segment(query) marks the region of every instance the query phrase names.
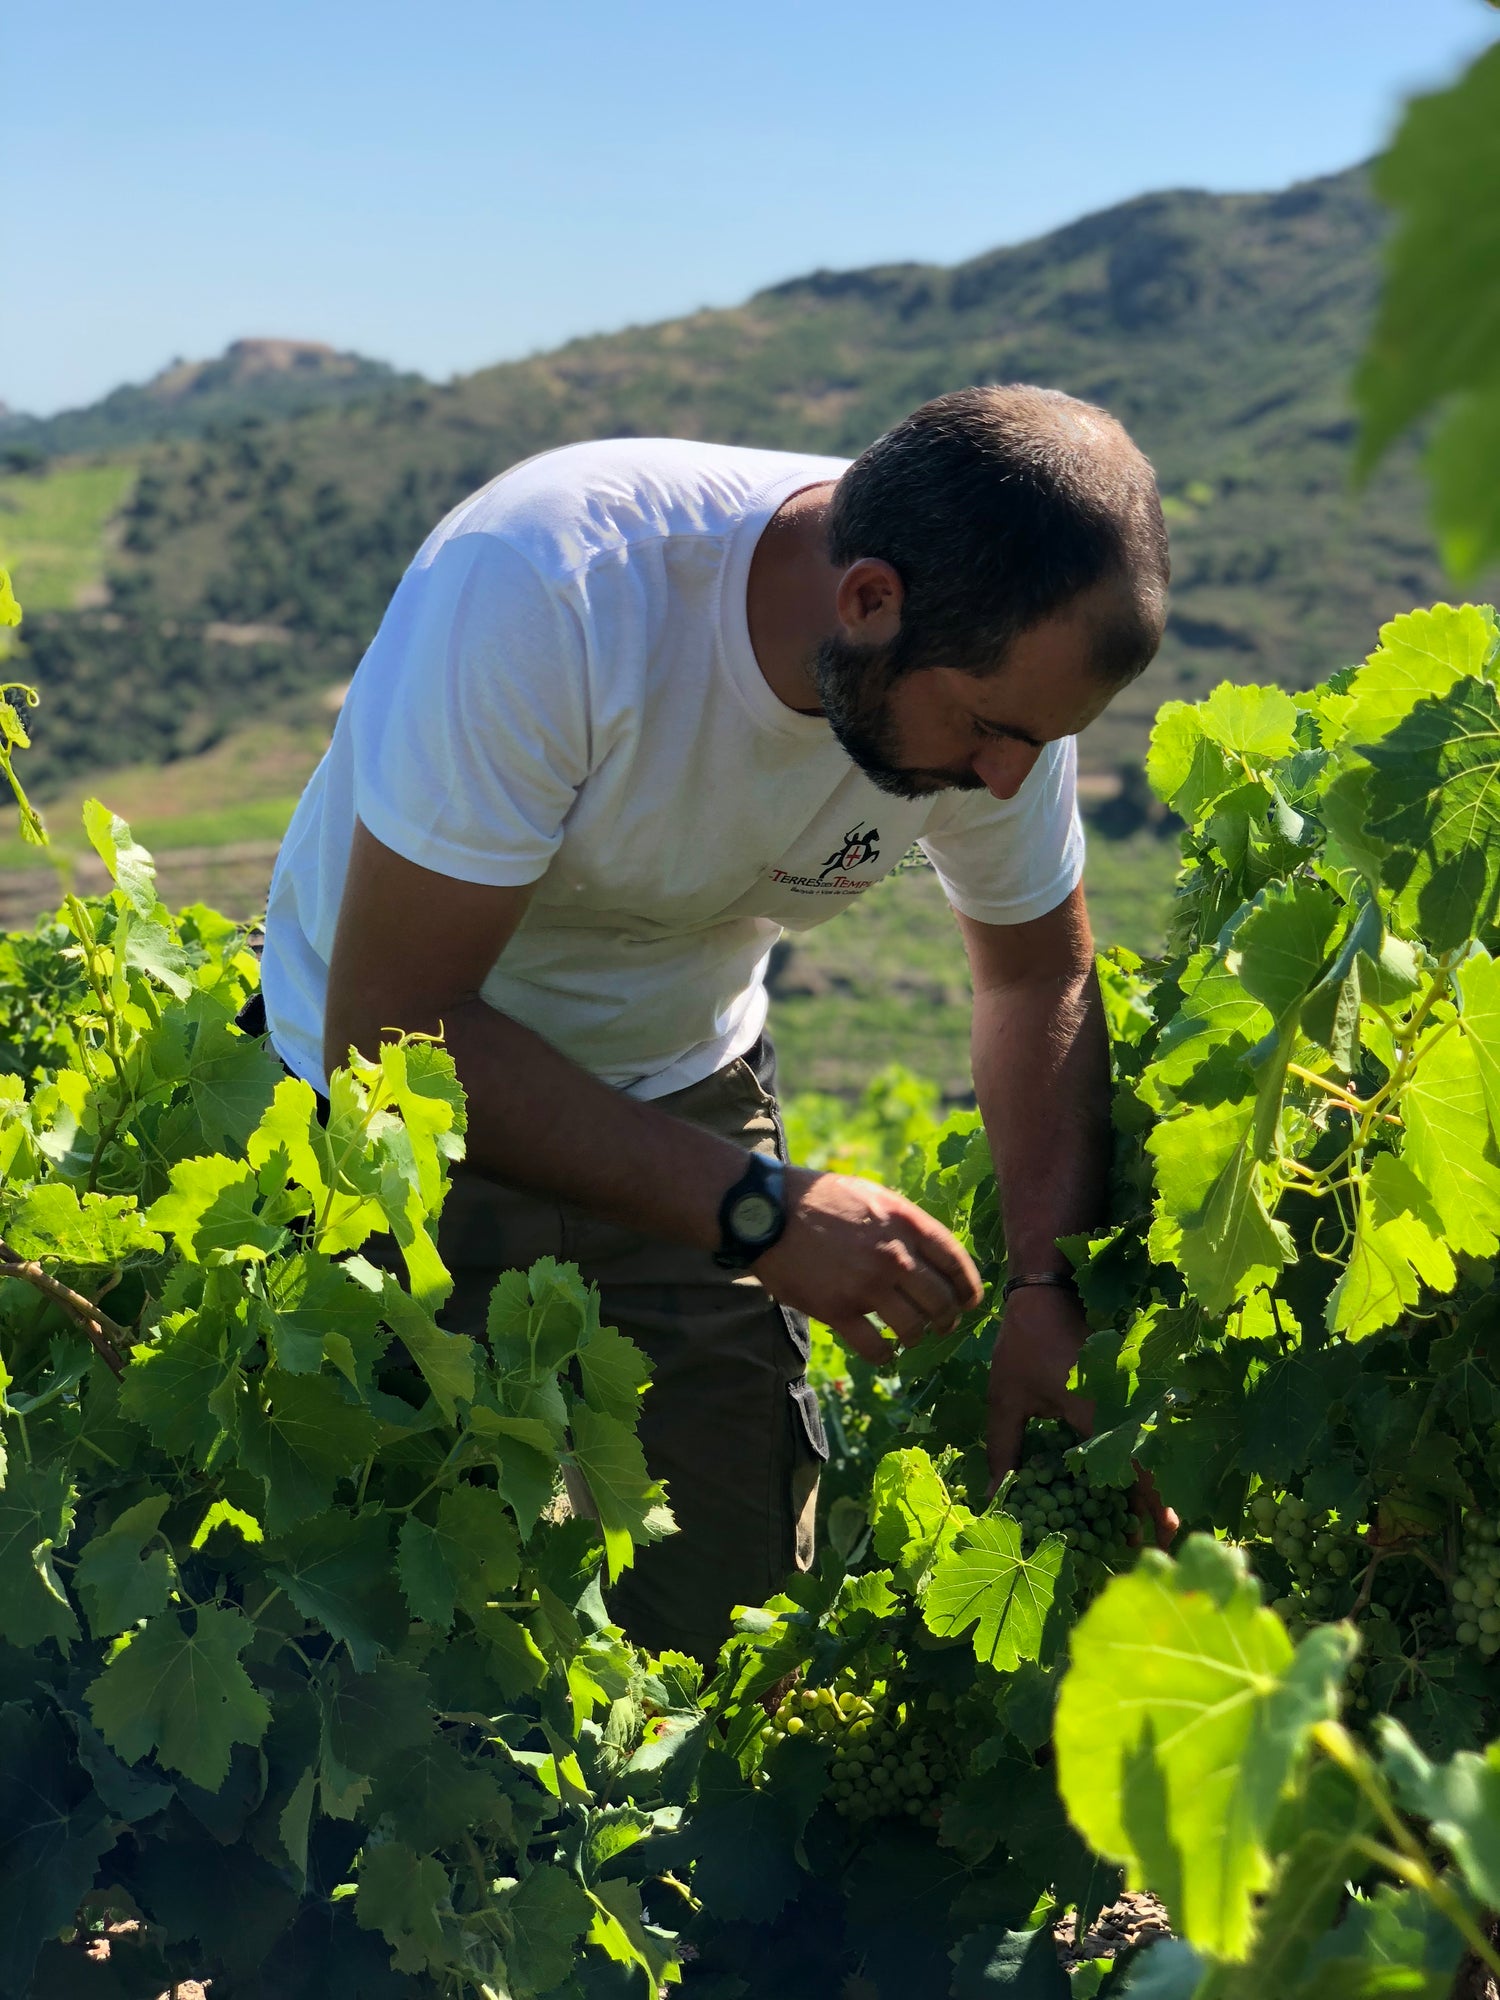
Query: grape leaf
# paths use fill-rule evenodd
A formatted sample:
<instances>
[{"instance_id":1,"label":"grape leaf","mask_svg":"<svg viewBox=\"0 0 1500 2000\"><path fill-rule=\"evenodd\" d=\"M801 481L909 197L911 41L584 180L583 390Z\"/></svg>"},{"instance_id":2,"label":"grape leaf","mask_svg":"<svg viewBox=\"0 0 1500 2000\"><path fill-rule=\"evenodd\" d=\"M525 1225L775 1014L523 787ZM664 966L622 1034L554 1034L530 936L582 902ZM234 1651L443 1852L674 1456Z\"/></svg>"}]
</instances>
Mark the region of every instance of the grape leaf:
<instances>
[{"instance_id":1,"label":"grape leaf","mask_svg":"<svg viewBox=\"0 0 1500 2000\"><path fill-rule=\"evenodd\" d=\"M611 1581L634 1561L634 1544L654 1542L675 1529L662 1486L650 1479L641 1446L633 1430L614 1418L594 1410L586 1402L576 1402L572 1408L573 1459L585 1480L596 1507Z\"/></svg>"},{"instance_id":2,"label":"grape leaf","mask_svg":"<svg viewBox=\"0 0 1500 2000\"><path fill-rule=\"evenodd\" d=\"M1247 992L1239 977L1217 955L1206 950L1196 954L1182 977L1183 1005L1164 1023L1149 1077L1198 1102L1245 1095L1250 1081L1236 1059L1260 1041L1271 1025L1271 1017L1264 1005ZM1196 1077L1213 1057L1219 1059L1215 1064L1216 1099Z\"/></svg>"},{"instance_id":3,"label":"grape leaf","mask_svg":"<svg viewBox=\"0 0 1500 2000\"><path fill-rule=\"evenodd\" d=\"M929 1457L921 1448L908 1448L884 1455L876 1469L871 1496L871 1512L875 1544L881 1560L892 1567L899 1582L913 1589L952 1544L957 1532L970 1520L969 1511L954 1501Z\"/></svg>"},{"instance_id":4,"label":"grape leaf","mask_svg":"<svg viewBox=\"0 0 1500 2000\"><path fill-rule=\"evenodd\" d=\"M255 1637L255 1627L238 1613L206 1606L191 1614L191 1630L179 1617L165 1612L150 1620L84 1692L94 1720L106 1741L129 1764L154 1751L161 1766L178 1771L205 1790L216 1791L228 1773L233 1744L258 1745L270 1721L270 1709L243 1669L239 1656Z\"/></svg>"},{"instance_id":5,"label":"grape leaf","mask_svg":"<svg viewBox=\"0 0 1500 2000\"><path fill-rule=\"evenodd\" d=\"M637 1344L613 1327L595 1326L578 1349L578 1364L585 1398L592 1407L627 1424L634 1424L646 1389L652 1378L653 1366Z\"/></svg>"},{"instance_id":6,"label":"grape leaf","mask_svg":"<svg viewBox=\"0 0 1500 2000\"><path fill-rule=\"evenodd\" d=\"M1136 1570L1113 1579L1073 1629L1071 1666L1062 1683L1055 1723L1059 1788L1073 1820L1098 1852L1126 1862L1133 1887L1149 1887L1165 1901L1176 1929L1223 1958L1243 1958L1253 1939L1253 1899L1271 1880L1267 1836L1277 1801L1315 1721L1335 1715L1337 1683L1355 1643L1348 1627L1317 1627L1295 1652L1277 1618L1262 1608L1239 1551L1194 1535L1177 1563L1156 1551L1145 1551Z\"/></svg>"},{"instance_id":7,"label":"grape leaf","mask_svg":"<svg viewBox=\"0 0 1500 2000\"><path fill-rule=\"evenodd\" d=\"M469 1425L475 1435L499 1440L492 1452L500 1492L514 1513L523 1536L529 1536L553 1496L558 1474L558 1456L564 1441L536 1418L505 1416L478 1403L469 1411Z\"/></svg>"},{"instance_id":8,"label":"grape leaf","mask_svg":"<svg viewBox=\"0 0 1500 2000\"><path fill-rule=\"evenodd\" d=\"M323 1766L336 1791L346 1792L353 1781L370 1775L386 1759L420 1747L433 1733L432 1692L426 1676L413 1667L382 1657L370 1672L358 1672L342 1654L315 1684L322 1718Z\"/></svg>"},{"instance_id":9,"label":"grape leaf","mask_svg":"<svg viewBox=\"0 0 1500 2000\"><path fill-rule=\"evenodd\" d=\"M1495 639L1489 616L1473 605L1456 608L1440 604L1398 616L1380 628L1380 645L1353 678L1346 692L1353 704L1345 720L1344 739L1361 746L1388 734L1421 699L1445 695L1459 678L1480 676Z\"/></svg>"},{"instance_id":10,"label":"grape leaf","mask_svg":"<svg viewBox=\"0 0 1500 2000\"><path fill-rule=\"evenodd\" d=\"M492 1292L487 1315L487 1336L498 1366L535 1375L561 1369L598 1326L598 1293L585 1285L576 1269L546 1257L537 1260L527 1272L503 1271Z\"/></svg>"},{"instance_id":11,"label":"grape leaf","mask_svg":"<svg viewBox=\"0 0 1500 2000\"><path fill-rule=\"evenodd\" d=\"M1048 1535L1030 1556L1022 1555L1020 1528L1008 1515L988 1515L968 1524L937 1562L922 1602L923 1621L937 1637L954 1637L968 1632L977 1658L1001 1672L1013 1672L1022 1662L1039 1659L1045 1622L1051 1609L1067 1544L1060 1535Z\"/></svg>"},{"instance_id":12,"label":"grape leaf","mask_svg":"<svg viewBox=\"0 0 1500 2000\"><path fill-rule=\"evenodd\" d=\"M208 996L194 992L176 1018L186 1030L185 1076L191 1104L203 1141L223 1152L241 1153L270 1104L285 1073L278 1059L264 1045L233 1027Z\"/></svg>"},{"instance_id":13,"label":"grape leaf","mask_svg":"<svg viewBox=\"0 0 1500 2000\"><path fill-rule=\"evenodd\" d=\"M1436 952L1450 951L1494 921L1500 886L1500 795L1495 782L1500 769L1500 701L1490 683L1467 676L1440 698L1422 700L1388 736L1364 748L1374 772L1368 783L1372 833L1392 849L1383 863L1384 881L1397 895L1398 928L1412 930Z\"/></svg>"},{"instance_id":14,"label":"grape leaf","mask_svg":"<svg viewBox=\"0 0 1500 2000\"><path fill-rule=\"evenodd\" d=\"M1192 1945L1181 1939L1169 1938L1156 1943L1131 1966L1125 1985L1121 1990L1121 2000L1204 2000L1205 1983L1211 1975L1210 1964Z\"/></svg>"},{"instance_id":15,"label":"grape leaf","mask_svg":"<svg viewBox=\"0 0 1500 2000\"><path fill-rule=\"evenodd\" d=\"M1357 464L1366 473L1396 437L1437 405L1448 404L1428 463L1445 562L1458 575L1474 574L1500 547L1489 446L1498 425L1494 331L1500 311L1500 246L1489 204L1472 201L1473 188L1493 185L1500 170L1500 51L1490 47L1450 88L1411 101L1391 147L1375 166L1375 186L1399 217L1376 322L1353 383L1364 421Z\"/></svg>"},{"instance_id":16,"label":"grape leaf","mask_svg":"<svg viewBox=\"0 0 1500 2000\"><path fill-rule=\"evenodd\" d=\"M573 1969L578 1943L592 1919L593 1908L586 1890L563 1868L546 1863L534 1866L523 1880L504 1884L492 1905L505 1939L506 1966L516 2000L526 2000L551 1992Z\"/></svg>"},{"instance_id":17,"label":"grape leaf","mask_svg":"<svg viewBox=\"0 0 1500 2000\"><path fill-rule=\"evenodd\" d=\"M1477 949L1458 969L1456 976L1462 999L1461 1030L1478 1069L1493 1136L1500 1144L1500 961Z\"/></svg>"},{"instance_id":18,"label":"grape leaf","mask_svg":"<svg viewBox=\"0 0 1500 2000\"><path fill-rule=\"evenodd\" d=\"M371 1452L377 1433L376 1421L365 1406L349 1402L346 1390L331 1376L288 1376L274 1368L266 1368L257 1379L254 1396L246 1403L242 1418L240 1452L242 1463L264 1481L266 1494L265 1528L274 1536L328 1507L339 1479L353 1472Z\"/></svg>"},{"instance_id":19,"label":"grape leaf","mask_svg":"<svg viewBox=\"0 0 1500 2000\"><path fill-rule=\"evenodd\" d=\"M81 1902L93 1885L98 1864L118 1837L105 1806L79 1765L72 1740L55 1713L35 1713L16 1701L0 1706L0 1937L0 1991L17 1996L33 1994L32 1970L42 1943L72 1925Z\"/></svg>"},{"instance_id":20,"label":"grape leaf","mask_svg":"<svg viewBox=\"0 0 1500 2000\"><path fill-rule=\"evenodd\" d=\"M1414 1069L1400 1099L1406 1126L1401 1158L1428 1191L1450 1249L1486 1257L1500 1244L1500 1171L1491 1137L1482 1076L1473 1039L1437 1028L1424 1035L1416 1044Z\"/></svg>"},{"instance_id":21,"label":"grape leaf","mask_svg":"<svg viewBox=\"0 0 1500 2000\"><path fill-rule=\"evenodd\" d=\"M159 1252L164 1245L130 1197L86 1193L81 1197L70 1184L54 1181L32 1188L4 1218L4 1234L9 1247L22 1258L59 1260L72 1265L116 1265L137 1254Z\"/></svg>"},{"instance_id":22,"label":"grape leaf","mask_svg":"<svg viewBox=\"0 0 1500 2000\"><path fill-rule=\"evenodd\" d=\"M170 1170L170 1191L156 1199L145 1218L152 1227L174 1236L181 1254L196 1262L212 1263L261 1259L279 1244L284 1233L280 1225L258 1216L255 1205L259 1190L252 1167L219 1154L176 1161Z\"/></svg>"},{"instance_id":23,"label":"grape leaf","mask_svg":"<svg viewBox=\"0 0 1500 2000\"><path fill-rule=\"evenodd\" d=\"M120 1406L127 1415L144 1426L160 1449L175 1455L191 1455L202 1463L230 1423L237 1422L237 1398L242 1375L222 1317L212 1311L173 1313L157 1323L150 1343L134 1347L120 1388Z\"/></svg>"},{"instance_id":24,"label":"grape leaf","mask_svg":"<svg viewBox=\"0 0 1500 2000\"><path fill-rule=\"evenodd\" d=\"M1272 1284L1295 1247L1288 1229L1269 1215L1265 1204L1261 1168L1253 1153L1254 1101L1193 1108L1154 1126L1146 1145L1156 1164L1156 1217L1148 1239L1153 1256L1178 1264L1192 1293L1209 1313L1220 1313L1260 1285Z\"/></svg>"},{"instance_id":25,"label":"grape leaf","mask_svg":"<svg viewBox=\"0 0 1500 2000\"><path fill-rule=\"evenodd\" d=\"M71 1484L66 1464L55 1461L44 1466L12 1468L8 1481L0 1491L0 1635L17 1647L34 1647L50 1637L66 1647L80 1635L77 1620L51 1565L51 1549L65 1544L73 1524Z\"/></svg>"},{"instance_id":26,"label":"grape leaf","mask_svg":"<svg viewBox=\"0 0 1500 2000\"><path fill-rule=\"evenodd\" d=\"M1050 1926L1021 1931L991 1926L969 1934L952 1954L956 1968L950 1992L953 2000L999 2000L1006 1994L1013 2000L1068 2000L1074 1989L1059 1960L1057 1945Z\"/></svg>"},{"instance_id":27,"label":"grape leaf","mask_svg":"<svg viewBox=\"0 0 1500 2000\"><path fill-rule=\"evenodd\" d=\"M128 824L94 797L84 802L82 817L85 833L130 907L143 918L153 917L158 901L155 883L155 864L149 852L134 840Z\"/></svg>"},{"instance_id":28,"label":"grape leaf","mask_svg":"<svg viewBox=\"0 0 1500 2000\"><path fill-rule=\"evenodd\" d=\"M450 1423L456 1419L458 1401L471 1401L475 1392L476 1344L466 1336L442 1330L426 1307L408 1295L390 1273L385 1274L380 1304L383 1317L402 1342L424 1376L439 1408Z\"/></svg>"},{"instance_id":29,"label":"grape leaf","mask_svg":"<svg viewBox=\"0 0 1500 2000\"><path fill-rule=\"evenodd\" d=\"M467 1762L451 1736L434 1734L377 1764L370 1806L372 1816L389 1815L398 1835L420 1850L463 1839L504 1812L505 1798L493 1770Z\"/></svg>"},{"instance_id":30,"label":"grape leaf","mask_svg":"<svg viewBox=\"0 0 1500 2000\"><path fill-rule=\"evenodd\" d=\"M1327 1323L1331 1330L1359 1340L1396 1321L1405 1309L1416 1303L1423 1283L1440 1293L1453 1290L1457 1273L1443 1237L1443 1224L1430 1193L1405 1161L1384 1153L1375 1158L1361 1191L1349 1257L1328 1300Z\"/></svg>"},{"instance_id":31,"label":"grape leaf","mask_svg":"<svg viewBox=\"0 0 1500 2000\"><path fill-rule=\"evenodd\" d=\"M1314 1942L1295 1993L1297 2000L1366 2000L1366 1996L1404 1996L1406 2000L1448 2000L1463 1948L1462 1938L1420 1892L1384 1886L1368 1897L1354 1896L1338 1924Z\"/></svg>"},{"instance_id":32,"label":"grape leaf","mask_svg":"<svg viewBox=\"0 0 1500 2000\"><path fill-rule=\"evenodd\" d=\"M464 1157L462 1135L466 1120L465 1101L450 1054L428 1043L399 1044L387 1041L380 1048L380 1068L388 1091L399 1112L414 1155L422 1204L428 1213L437 1212L446 1180L446 1163Z\"/></svg>"},{"instance_id":33,"label":"grape leaf","mask_svg":"<svg viewBox=\"0 0 1500 2000\"><path fill-rule=\"evenodd\" d=\"M1290 754L1296 741L1297 708L1293 699L1280 687L1226 682L1219 683L1197 709L1206 733L1228 750L1254 763L1273 762Z\"/></svg>"},{"instance_id":34,"label":"grape leaf","mask_svg":"<svg viewBox=\"0 0 1500 2000\"><path fill-rule=\"evenodd\" d=\"M1264 1005L1279 1024L1305 996L1316 981L1327 954L1328 942L1340 908L1337 898L1321 885L1300 881L1263 890L1234 932L1230 961L1247 993Z\"/></svg>"},{"instance_id":35,"label":"grape leaf","mask_svg":"<svg viewBox=\"0 0 1500 2000\"><path fill-rule=\"evenodd\" d=\"M157 1538L161 1520L171 1502L166 1493L147 1497L119 1514L107 1529L95 1535L82 1549L72 1580L95 1638L112 1637L165 1609L173 1578L173 1563L166 1549L148 1546Z\"/></svg>"},{"instance_id":36,"label":"grape leaf","mask_svg":"<svg viewBox=\"0 0 1500 2000\"><path fill-rule=\"evenodd\" d=\"M1242 770L1232 765L1221 747L1207 737L1196 707L1181 701L1165 702L1158 711L1152 728L1146 768L1148 780L1161 800L1191 823L1196 823L1206 808L1241 780Z\"/></svg>"},{"instance_id":37,"label":"grape leaf","mask_svg":"<svg viewBox=\"0 0 1500 2000\"><path fill-rule=\"evenodd\" d=\"M373 1669L380 1651L394 1652L407 1632L408 1619L391 1573L388 1519L380 1508L366 1507L356 1516L335 1508L298 1526L267 1547L268 1576L282 1587L304 1616L318 1621L338 1640L347 1645L356 1669L363 1674Z\"/></svg>"},{"instance_id":38,"label":"grape leaf","mask_svg":"<svg viewBox=\"0 0 1500 2000\"><path fill-rule=\"evenodd\" d=\"M1405 1808L1431 1822L1433 1833L1454 1858L1475 1900L1492 1908L1500 1904L1500 1741L1480 1753L1464 1750L1437 1765L1426 1758L1399 1723L1387 1717L1376 1721L1384 1765Z\"/></svg>"},{"instance_id":39,"label":"grape leaf","mask_svg":"<svg viewBox=\"0 0 1500 2000\"><path fill-rule=\"evenodd\" d=\"M472 1614L482 1609L488 1598L504 1594L519 1580L519 1545L515 1527L498 1491L466 1484L442 1494L431 1525L412 1513L403 1522L399 1533L397 1566L403 1590L415 1616L446 1631L451 1627L455 1606L461 1604Z\"/></svg>"},{"instance_id":40,"label":"grape leaf","mask_svg":"<svg viewBox=\"0 0 1500 2000\"><path fill-rule=\"evenodd\" d=\"M360 1861L354 1914L359 1925L379 1931L392 1948L392 1963L401 1971L414 1974L441 1968L450 1951L445 1936L445 1919L452 1919L452 1883L435 1855L419 1855L399 1841L365 1844Z\"/></svg>"},{"instance_id":41,"label":"grape leaf","mask_svg":"<svg viewBox=\"0 0 1500 2000\"><path fill-rule=\"evenodd\" d=\"M621 1966L638 1965L645 1974L650 2000L658 2000L666 1985L675 1982L681 1977L665 1940L649 1931L643 1918L641 1891L636 1884L614 1878L587 1891L594 1910L587 1938Z\"/></svg>"},{"instance_id":42,"label":"grape leaf","mask_svg":"<svg viewBox=\"0 0 1500 2000\"><path fill-rule=\"evenodd\" d=\"M374 1363L388 1341L381 1325L382 1300L339 1265L317 1254L300 1254L277 1262L267 1274L268 1337L274 1362L284 1374L317 1374L325 1354L353 1386L364 1389L371 1385Z\"/></svg>"}]
</instances>

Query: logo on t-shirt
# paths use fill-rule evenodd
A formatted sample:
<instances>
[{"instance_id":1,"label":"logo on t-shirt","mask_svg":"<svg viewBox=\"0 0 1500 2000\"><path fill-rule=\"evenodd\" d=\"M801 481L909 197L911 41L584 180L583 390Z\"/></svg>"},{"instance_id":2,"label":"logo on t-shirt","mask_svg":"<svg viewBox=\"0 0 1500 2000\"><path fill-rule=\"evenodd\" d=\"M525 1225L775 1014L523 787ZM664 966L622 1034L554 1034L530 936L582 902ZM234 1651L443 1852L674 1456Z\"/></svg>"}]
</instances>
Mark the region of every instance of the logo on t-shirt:
<instances>
[{"instance_id":1,"label":"logo on t-shirt","mask_svg":"<svg viewBox=\"0 0 1500 2000\"><path fill-rule=\"evenodd\" d=\"M770 879L780 887L803 893L855 895L871 886L876 878L872 876L859 877L853 871L868 867L877 861L880 853L878 828L860 823L846 833L838 849L830 855L817 874L799 875L778 867L770 870Z\"/></svg>"},{"instance_id":2,"label":"logo on t-shirt","mask_svg":"<svg viewBox=\"0 0 1500 2000\"><path fill-rule=\"evenodd\" d=\"M857 826L845 834L843 844L825 863L818 878L821 883L832 873L848 874L854 869L873 862L879 858L878 828Z\"/></svg>"}]
</instances>

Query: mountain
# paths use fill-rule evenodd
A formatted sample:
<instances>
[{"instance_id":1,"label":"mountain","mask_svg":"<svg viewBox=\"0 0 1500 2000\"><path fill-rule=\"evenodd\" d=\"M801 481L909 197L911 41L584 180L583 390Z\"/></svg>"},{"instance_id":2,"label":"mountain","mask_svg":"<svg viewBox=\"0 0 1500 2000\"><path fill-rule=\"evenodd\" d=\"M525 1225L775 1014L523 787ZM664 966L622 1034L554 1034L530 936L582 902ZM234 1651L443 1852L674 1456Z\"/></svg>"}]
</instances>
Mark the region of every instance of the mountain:
<instances>
[{"instance_id":1,"label":"mountain","mask_svg":"<svg viewBox=\"0 0 1500 2000\"><path fill-rule=\"evenodd\" d=\"M210 427L231 425L247 418L275 420L371 397L399 382L417 384L419 376L400 376L386 364L314 342L277 338L248 338L234 341L217 359L193 362L177 359L144 384L121 386L95 404L39 420L0 408L0 430L13 457L18 447L40 459L73 453L109 451L175 435L200 435Z\"/></svg>"},{"instance_id":2,"label":"mountain","mask_svg":"<svg viewBox=\"0 0 1500 2000\"><path fill-rule=\"evenodd\" d=\"M1375 300L1383 222L1360 169L1265 196L1171 192L1143 197L952 268L915 264L813 273L758 293L741 306L581 340L444 385L394 383L372 399L152 450L125 511L108 610L44 615L26 628L35 666L50 695L34 722L43 781L93 763L172 755L204 744L245 713L275 713L303 690L350 674L405 564L435 521L466 493L528 453L591 435L664 433L851 454L921 400L965 382L1028 379L1057 385L1115 410L1155 460L1168 501L1176 576L1171 626L1159 660L1084 739L1084 762L1098 770L1140 757L1150 717L1165 696L1197 693L1221 678L1302 684L1366 652L1385 617L1444 591L1411 454L1397 454L1366 493L1350 494L1351 411L1345 387Z\"/></svg>"}]
</instances>

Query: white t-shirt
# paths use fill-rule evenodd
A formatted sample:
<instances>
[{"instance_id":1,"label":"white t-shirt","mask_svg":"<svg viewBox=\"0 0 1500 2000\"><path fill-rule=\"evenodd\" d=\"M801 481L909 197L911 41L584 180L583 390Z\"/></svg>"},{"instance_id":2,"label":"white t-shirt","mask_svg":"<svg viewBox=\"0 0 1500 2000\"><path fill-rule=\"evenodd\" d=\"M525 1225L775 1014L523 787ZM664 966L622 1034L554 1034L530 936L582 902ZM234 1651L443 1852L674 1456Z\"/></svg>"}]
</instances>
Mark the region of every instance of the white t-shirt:
<instances>
[{"instance_id":1,"label":"white t-shirt","mask_svg":"<svg viewBox=\"0 0 1500 2000\"><path fill-rule=\"evenodd\" d=\"M326 978L355 819L407 860L451 878L491 885L537 884L523 921L484 984L483 997L603 1080L643 1099L701 1080L755 1043L766 1017L765 966L781 930L804 931L845 909L920 841L953 905L977 920L1006 925L1044 915L1071 892L1083 869L1072 739L1049 746L1012 802L974 791L906 802L880 792L854 767L823 720L789 710L767 686L750 644L745 595L753 547L773 512L798 490L839 477L846 461L669 440L625 439L563 447L511 469L460 506L432 533L405 575L355 675L328 751L304 792L278 859L269 899L262 981L274 1046L292 1069L321 1089Z\"/></svg>"}]
</instances>

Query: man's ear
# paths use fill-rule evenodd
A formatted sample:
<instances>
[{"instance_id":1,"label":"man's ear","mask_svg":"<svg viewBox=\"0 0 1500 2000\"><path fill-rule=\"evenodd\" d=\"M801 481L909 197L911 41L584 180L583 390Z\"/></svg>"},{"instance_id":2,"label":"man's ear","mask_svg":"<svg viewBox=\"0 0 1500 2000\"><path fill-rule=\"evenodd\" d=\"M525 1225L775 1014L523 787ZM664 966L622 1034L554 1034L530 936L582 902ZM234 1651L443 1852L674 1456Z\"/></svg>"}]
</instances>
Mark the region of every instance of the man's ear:
<instances>
[{"instance_id":1,"label":"man's ear","mask_svg":"<svg viewBox=\"0 0 1500 2000\"><path fill-rule=\"evenodd\" d=\"M879 558L859 558L845 570L839 580L835 599L837 613L847 637L856 644L885 646L891 644L899 634L905 589L898 573L890 564Z\"/></svg>"}]
</instances>

